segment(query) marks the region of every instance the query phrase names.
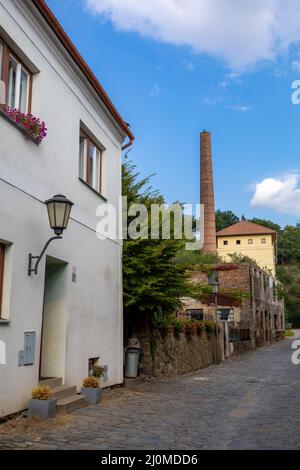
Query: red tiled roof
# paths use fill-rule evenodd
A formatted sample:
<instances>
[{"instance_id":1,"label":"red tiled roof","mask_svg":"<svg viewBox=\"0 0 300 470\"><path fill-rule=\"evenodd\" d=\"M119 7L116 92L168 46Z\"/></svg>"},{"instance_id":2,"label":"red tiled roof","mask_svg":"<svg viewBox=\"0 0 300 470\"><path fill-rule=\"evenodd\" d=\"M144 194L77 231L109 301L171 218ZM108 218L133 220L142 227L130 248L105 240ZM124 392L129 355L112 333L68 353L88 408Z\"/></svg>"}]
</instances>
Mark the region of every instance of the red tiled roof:
<instances>
[{"instance_id":1,"label":"red tiled roof","mask_svg":"<svg viewBox=\"0 0 300 470\"><path fill-rule=\"evenodd\" d=\"M33 3L60 41L69 54L93 87L109 111L121 128L127 135L130 141L123 149L132 144L134 140L134 136L129 128L129 125L124 121L101 85L98 80L80 54L48 6L44 0L32 0Z\"/></svg>"},{"instance_id":2,"label":"red tiled roof","mask_svg":"<svg viewBox=\"0 0 300 470\"><path fill-rule=\"evenodd\" d=\"M218 232L217 233L217 237L222 236L226 236L247 235L264 235L271 234L275 239L278 233L274 230L248 221L241 221L224 229Z\"/></svg>"}]
</instances>

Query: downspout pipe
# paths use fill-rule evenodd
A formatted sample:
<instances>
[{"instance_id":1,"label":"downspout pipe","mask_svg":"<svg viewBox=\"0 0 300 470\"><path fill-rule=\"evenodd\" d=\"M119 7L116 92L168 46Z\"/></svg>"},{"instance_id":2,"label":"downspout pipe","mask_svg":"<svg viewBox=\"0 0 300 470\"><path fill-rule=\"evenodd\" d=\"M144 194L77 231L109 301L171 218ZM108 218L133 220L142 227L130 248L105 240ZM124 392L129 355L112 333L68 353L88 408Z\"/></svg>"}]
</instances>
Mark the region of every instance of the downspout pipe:
<instances>
[{"instance_id":1,"label":"downspout pipe","mask_svg":"<svg viewBox=\"0 0 300 470\"><path fill-rule=\"evenodd\" d=\"M123 151L132 145L133 145L135 138L133 137L131 137L128 143L124 145L121 149Z\"/></svg>"}]
</instances>

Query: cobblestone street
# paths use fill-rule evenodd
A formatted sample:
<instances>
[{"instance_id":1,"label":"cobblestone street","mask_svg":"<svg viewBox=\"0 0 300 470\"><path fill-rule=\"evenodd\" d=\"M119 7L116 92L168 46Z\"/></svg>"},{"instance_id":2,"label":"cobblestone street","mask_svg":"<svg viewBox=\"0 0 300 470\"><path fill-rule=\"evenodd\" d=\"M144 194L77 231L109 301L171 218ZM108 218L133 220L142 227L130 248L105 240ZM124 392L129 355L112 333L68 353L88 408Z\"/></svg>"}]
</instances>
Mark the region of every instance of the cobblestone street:
<instances>
[{"instance_id":1,"label":"cobblestone street","mask_svg":"<svg viewBox=\"0 0 300 470\"><path fill-rule=\"evenodd\" d=\"M13 432L8 432L8 422L0 427L0 448L57 449L197 449L300 449L300 367L292 364L291 359L293 338L239 357L224 363L218 367L214 366L189 375L163 380L158 380L137 386L133 389L116 389L106 392L101 405L87 407L49 422L46 426L42 423L32 422L26 428L23 424Z\"/></svg>"}]
</instances>

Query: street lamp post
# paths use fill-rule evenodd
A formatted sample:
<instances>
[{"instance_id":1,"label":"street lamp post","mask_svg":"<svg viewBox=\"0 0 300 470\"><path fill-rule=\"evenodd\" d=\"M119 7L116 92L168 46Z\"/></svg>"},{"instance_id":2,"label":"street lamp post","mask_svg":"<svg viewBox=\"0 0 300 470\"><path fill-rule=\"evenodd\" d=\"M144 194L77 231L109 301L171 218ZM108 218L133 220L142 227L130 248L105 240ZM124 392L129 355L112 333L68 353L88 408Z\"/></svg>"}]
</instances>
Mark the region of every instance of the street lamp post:
<instances>
[{"instance_id":1,"label":"street lamp post","mask_svg":"<svg viewBox=\"0 0 300 470\"><path fill-rule=\"evenodd\" d=\"M54 240L62 239L62 235L63 231L67 228L73 203L64 196L62 195L57 195L52 198L46 201L45 202L48 212L49 223L51 228L54 232L55 236L50 238L46 243L40 255L38 256L33 256L30 252L28 263L28 274L30 277L31 273L38 274L38 266L50 243Z\"/></svg>"},{"instance_id":2,"label":"street lamp post","mask_svg":"<svg viewBox=\"0 0 300 470\"><path fill-rule=\"evenodd\" d=\"M215 345L216 351L216 364L220 363L219 362L219 340L218 319L218 299L219 287L220 285L218 279L218 272L214 271L210 277L209 280L209 284L212 288L212 290L214 297L215 308L216 324L216 347Z\"/></svg>"}]
</instances>

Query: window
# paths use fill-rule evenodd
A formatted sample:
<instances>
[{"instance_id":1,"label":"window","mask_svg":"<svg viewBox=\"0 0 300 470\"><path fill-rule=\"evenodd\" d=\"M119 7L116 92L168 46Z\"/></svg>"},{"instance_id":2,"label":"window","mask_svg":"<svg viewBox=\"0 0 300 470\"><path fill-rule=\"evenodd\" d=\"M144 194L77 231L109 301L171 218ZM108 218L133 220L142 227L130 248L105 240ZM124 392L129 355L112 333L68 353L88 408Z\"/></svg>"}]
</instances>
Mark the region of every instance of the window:
<instances>
[{"instance_id":1,"label":"window","mask_svg":"<svg viewBox=\"0 0 300 470\"><path fill-rule=\"evenodd\" d=\"M79 174L80 178L92 188L100 194L102 190L102 151L94 143L85 133L81 131L80 136L80 143Z\"/></svg>"},{"instance_id":2,"label":"window","mask_svg":"<svg viewBox=\"0 0 300 470\"><path fill-rule=\"evenodd\" d=\"M261 240L261 244L266 244L266 238L262 238Z\"/></svg>"},{"instance_id":3,"label":"window","mask_svg":"<svg viewBox=\"0 0 300 470\"><path fill-rule=\"evenodd\" d=\"M239 245L241 245L241 240L236 240L236 244Z\"/></svg>"},{"instance_id":4,"label":"window","mask_svg":"<svg viewBox=\"0 0 300 470\"><path fill-rule=\"evenodd\" d=\"M0 41L0 65L1 79L5 87L5 96L3 101L3 89L1 93L1 104L17 109L24 113L30 112L30 101L32 82L32 75L22 62L18 59L3 41Z\"/></svg>"},{"instance_id":5,"label":"window","mask_svg":"<svg viewBox=\"0 0 300 470\"><path fill-rule=\"evenodd\" d=\"M224 320L230 322L234 322L234 313L233 309L225 308L223 309L218 309L217 313L218 315L218 319L220 320Z\"/></svg>"},{"instance_id":6,"label":"window","mask_svg":"<svg viewBox=\"0 0 300 470\"><path fill-rule=\"evenodd\" d=\"M248 244L252 244L251 245L253 244L253 239L248 239Z\"/></svg>"},{"instance_id":7,"label":"window","mask_svg":"<svg viewBox=\"0 0 300 470\"><path fill-rule=\"evenodd\" d=\"M1 244L0 245L0 319L2 316L2 308L3 292L4 274L4 268L5 250L5 245Z\"/></svg>"},{"instance_id":8,"label":"window","mask_svg":"<svg viewBox=\"0 0 300 470\"><path fill-rule=\"evenodd\" d=\"M224 246L227 246L228 244L228 240L224 240L223 243Z\"/></svg>"},{"instance_id":9,"label":"window","mask_svg":"<svg viewBox=\"0 0 300 470\"><path fill-rule=\"evenodd\" d=\"M93 371L94 365L95 367L98 363L99 359L99 357L95 357L97 358L89 358L88 363L88 374L89 376L93 375Z\"/></svg>"},{"instance_id":10,"label":"window","mask_svg":"<svg viewBox=\"0 0 300 470\"><path fill-rule=\"evenodd\" d=\"M3 53L3 44L0 39L0 77L2 77L2 69Z\"/></svg>"},{"instance_id":11,"label":"window","mask_svg":"<svg viewBox=\"0 0 300 470\"><path fill-rule=\"evenodd\" d=\"M188 319L195 320L203 320L204 318L203 309L187 309L186 311L187 317Z\"/></svg>"}]
</instances>

